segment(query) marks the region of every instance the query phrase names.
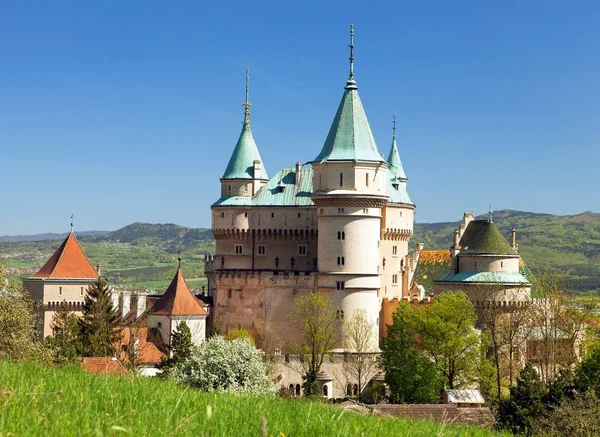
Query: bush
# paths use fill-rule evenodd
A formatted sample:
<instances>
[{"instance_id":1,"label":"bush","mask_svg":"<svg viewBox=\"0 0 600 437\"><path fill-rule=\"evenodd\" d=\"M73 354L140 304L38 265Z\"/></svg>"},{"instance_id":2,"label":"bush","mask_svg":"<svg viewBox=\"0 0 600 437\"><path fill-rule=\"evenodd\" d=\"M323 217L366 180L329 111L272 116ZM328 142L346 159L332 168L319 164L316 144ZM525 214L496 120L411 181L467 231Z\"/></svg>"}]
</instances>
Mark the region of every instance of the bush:
<instances>
[{"instance_id":1,"label":"bush","mask_svg":"<svg viewBox=\"0 0 600 437\"><path fill-rule=\"evenodd\" d=\"M600 417L600 401L592 390L583 394L578 394L572 399L566 400L553 410L548 416L539 418L532 430L535 435L543 435L547 434L551 435L572 436L587 436L600 435L600 422L597 417Z\"/></svg>"},{"instance_id":2,"label":"bush","mask_svg":"<svg viewBox=\"0 0 600 437\"><path fill-rule=\"evenodd\" d=\"M247 339L239 338L227 341L221 337L212 337L202 344L184 364L173 372L173 376L176 381L210 392L229 392L259 394L274 394L278 392L278 388L269 378L267 374L267 367L263 360L262 352L255 348Z\"/></svg>"},{"instance_id":3,"label":"bush","mask_svg":"<svg viewBox=\"0 0 600 437\"><path fill-rule=\"evenodd\" d=\"M230 331L224 336L225 340L231 341L232 340L239 338L246 339L253 345L255 345L255 341L253 337L248 330L244 329L234 329Z\"/></svg>"}]
</instances>

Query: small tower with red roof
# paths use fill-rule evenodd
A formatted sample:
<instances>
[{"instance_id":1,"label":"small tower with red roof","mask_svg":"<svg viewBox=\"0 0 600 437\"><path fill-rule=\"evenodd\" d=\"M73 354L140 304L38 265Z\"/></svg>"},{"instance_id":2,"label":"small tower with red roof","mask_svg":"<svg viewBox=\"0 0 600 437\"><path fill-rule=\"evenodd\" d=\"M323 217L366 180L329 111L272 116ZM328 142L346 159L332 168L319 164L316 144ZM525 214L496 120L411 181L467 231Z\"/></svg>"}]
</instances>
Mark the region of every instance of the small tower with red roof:
<instances>
[{"instance_id":1,"label":"small tower with red roof","mask_svg":"<svg viewBox=\"0 0 600 437\"><path fill-rule=\"evenodd\" d=\"M97 280L99 274L93 267L72 230L67 237L37 273L30 277L23 279L24 288L29 292L34 303L36 312L40 315L42 326L39 333L43 337L52 335L52 321L60 303L65 301L76 315L80 315L83 308L84 300L89 285Z\"/></svg>"},{"instance_id":2,"label":"small tower with red roof","mask_svg":"<svg viewBox=\"0 0 600 437\"><path fill-rule=\"evenodd\" d=\"M198 345L204 341L206 337L206 321L208 314L200 302L192 293L184 278L180 264L175 276L166 291L148 312L148 328L158 328L161 334L162 340L168 346L171 342L171 334L176 330L178 323L185 322L188 326L192 334L192 340L195 345Z\"/></svg>"}]
</instances>

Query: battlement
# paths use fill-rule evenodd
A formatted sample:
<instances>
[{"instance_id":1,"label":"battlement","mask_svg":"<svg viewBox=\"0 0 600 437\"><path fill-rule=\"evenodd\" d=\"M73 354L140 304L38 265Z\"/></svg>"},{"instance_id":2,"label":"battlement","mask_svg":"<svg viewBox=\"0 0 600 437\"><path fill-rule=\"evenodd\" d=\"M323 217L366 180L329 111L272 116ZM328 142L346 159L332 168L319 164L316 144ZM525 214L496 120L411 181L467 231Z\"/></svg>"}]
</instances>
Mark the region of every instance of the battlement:
<instances>
[{"instance_id":1,"label":"battlement","mask_svg":"<svg viewBox=\"0 0 600 437\"><path fill-rule=\"evenodd\" d=\"M268 287L276 285L284 287L294 287L313 288L316 284L316 271L293 271L271 270L241 270L217 269L215 272L215 280L219 287L252 286L263 286Z\"/></svg>"}]
</instances>

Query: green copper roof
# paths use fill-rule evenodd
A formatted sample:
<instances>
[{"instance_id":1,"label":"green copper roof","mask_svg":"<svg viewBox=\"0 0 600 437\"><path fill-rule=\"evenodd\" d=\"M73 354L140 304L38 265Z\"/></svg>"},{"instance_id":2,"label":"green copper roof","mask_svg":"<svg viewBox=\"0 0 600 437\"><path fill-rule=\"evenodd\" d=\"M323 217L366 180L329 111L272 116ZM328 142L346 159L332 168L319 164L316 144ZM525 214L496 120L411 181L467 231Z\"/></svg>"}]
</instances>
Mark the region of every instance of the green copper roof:
<instances>
[{"instance_id":1,"label":"green copper roof","mask_svg":"<svg viewBox=\"0 0 600 437\"><path fill-rule=\"evenodd\" d=\"M494 223L487 220L474 220L469 223L459 243L461 247L461 254L487 254L510 255L515 255L516 252L500 232Z\"/></svg>"},{"instance_id":2,"label":"green copper roof","mask_svg":"<svg viewBox=\"0 0 600 437\"><path fill-rule=\"evenodd\" d=\"M458 283L462 282L469 283L491 283L514 284L529 284L529 281L524 276L519 273L493 272L463 272L457 273L449 272L439 278L434 282L449 282Z\"/></svg>"},{"instance_id":3,"label":"green copper roof","mask_svg":"<svg viewBox=\"0 0 600 437\"><path fill-rule=\"evenodd\" d=\"M295 168L284 168L278 172L275 176L252 197L244 196L227 196L220 199L211 206L216 207L221 206L225 207L232 206L262 206L266 207L275 206L310 207L314 205L311 199L313 173L312 168L301 168L299 175L300 179L298 184L295 183L296 179L296 173Z\"/></svg>"},{"instance_id":4,"label":"green copper roof","mask_svg":"<svg viewBox=\"0 0 600 437\"><path fill-rule=\"evenodd\" d=\"M390 172L392 176L392 179L399 180L406 180L407 178L402 165L399 154L396 141L396 136L394 135L391 148L387 162L389 166Z\"/></svg>"},{"instance_id":5,"label":"green copper roof","mask_svg":"<svg viewBox=\"0 0 600 437\"><path fill-rule=\"evenodd\" d=\"M404 185L398 182L393 175L393 171L390 167L388 170L389 175L387 185L387 189L386 193L389 197L389 203L396 204L407 204L414 205L410 198L408 193Z\"/></svg>"},{"instance_id":6,"label":"green copper roof","mask_svg":"<svg viewBox=\"0 0 600 437\"><path fill-rule=\"evenodd\" d=\"M349 79L345 88L344 94L321 152L312 162L333 161L359 161L386 162L378 150L360 98L355 80Z\"/></svg>"},{"instance_id":7,"label":"green copper roof","mask_svg":"<svg viewBox=\"0 0 600 437\"><path fill-rule=\"evenodd\" d=\"M246 114L241 133L226 169L221 179L254 179L254 161L257 160L261 161L261 179L268 179L267 173L253 136L248 115Z\"/></svg>"}]
</instances>

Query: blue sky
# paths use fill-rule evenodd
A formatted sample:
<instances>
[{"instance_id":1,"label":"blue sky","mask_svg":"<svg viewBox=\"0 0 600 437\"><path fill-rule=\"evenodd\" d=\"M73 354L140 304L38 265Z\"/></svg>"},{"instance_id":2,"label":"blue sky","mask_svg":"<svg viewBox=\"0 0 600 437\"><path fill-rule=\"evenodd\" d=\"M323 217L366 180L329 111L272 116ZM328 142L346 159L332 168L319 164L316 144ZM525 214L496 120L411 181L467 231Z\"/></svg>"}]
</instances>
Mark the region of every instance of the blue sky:
<instances>
[{"instance_id":1,"label":"blue sky","mask_svg":"<svg viewBox=\"0 0 600 437\"><path fill-rule=\"evenodd\" d=\"M389 153L392 113L397 111L399 149L409 180L409 193L417 205L417 222L459 220L464 211L486 212L488 206L568 215L598 208L600 146L600 4L596 1L556 1L290 2L38 1L14 0L0 4L0 205L0 235L68 231L70 213L75 213L77 230L113 230L135 221L170 222L196 227L210 226L209 206L219 196L219 181L241 129L245 61L250 60L253 131L269 173L314 158L320 150L341 97L348 70L348 22L355 22L355 70L361 96L381 153Z\"/></svg>"}]
</instances>

